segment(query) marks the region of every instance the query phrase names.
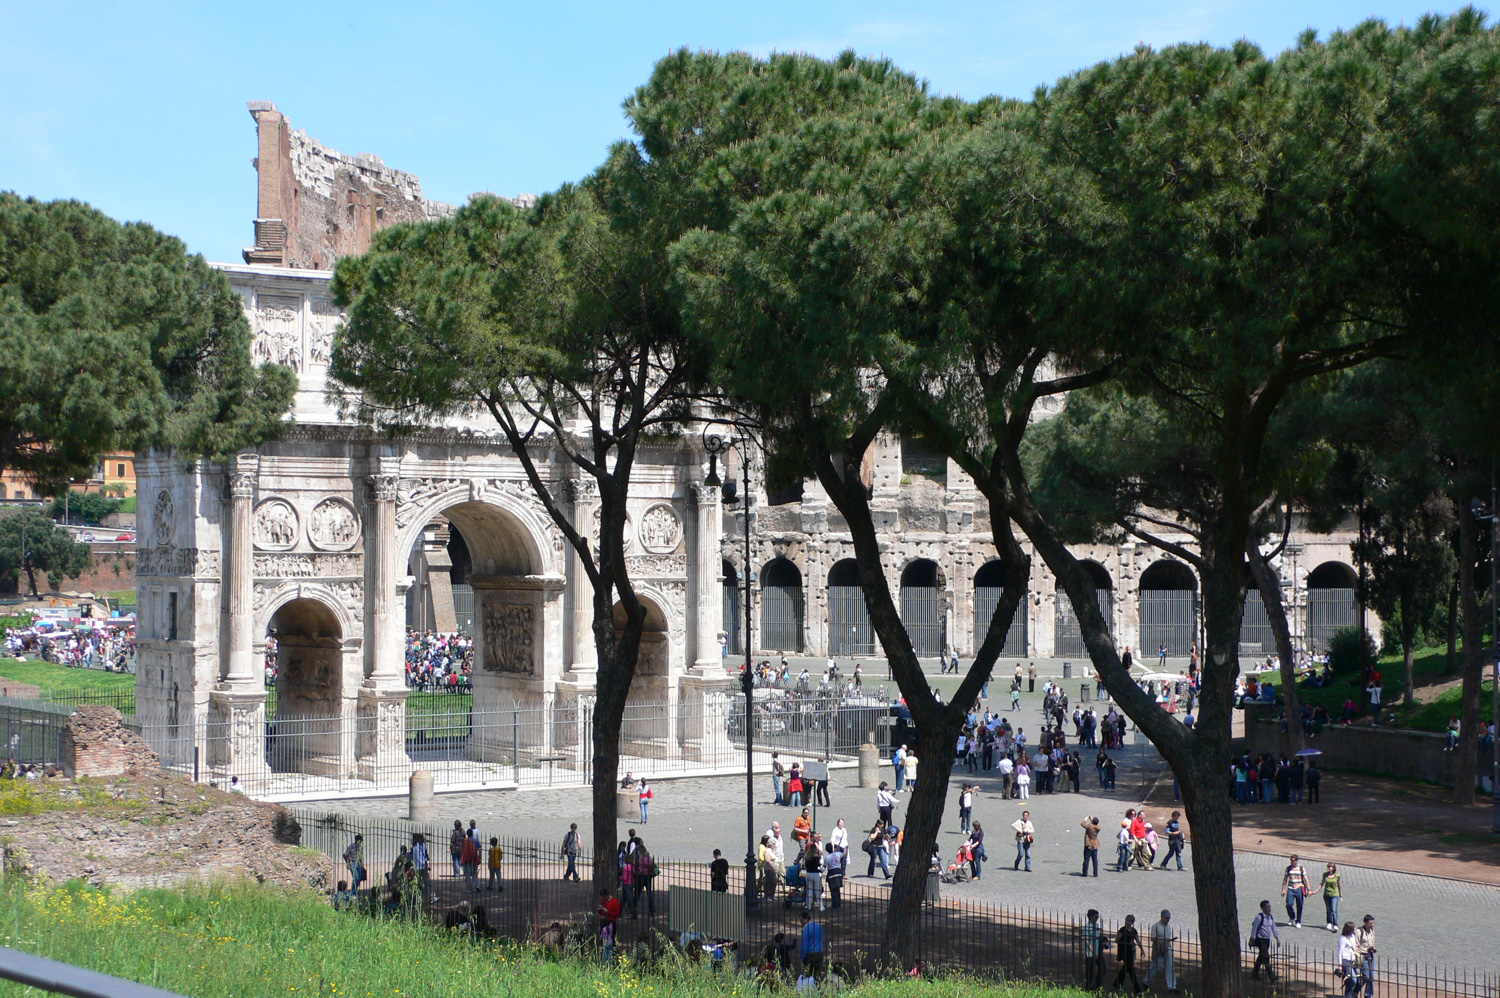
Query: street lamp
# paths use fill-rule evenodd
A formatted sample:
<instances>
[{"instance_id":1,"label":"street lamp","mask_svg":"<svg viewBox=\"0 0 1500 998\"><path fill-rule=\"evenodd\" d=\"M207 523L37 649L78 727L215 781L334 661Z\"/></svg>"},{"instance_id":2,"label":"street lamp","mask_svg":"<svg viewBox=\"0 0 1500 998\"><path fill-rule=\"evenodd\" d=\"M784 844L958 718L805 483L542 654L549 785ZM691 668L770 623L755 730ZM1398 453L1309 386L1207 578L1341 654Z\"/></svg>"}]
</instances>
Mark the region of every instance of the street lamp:
<instances>
[{"instance_id":1,"label":"street lamp","mask_svg":"<svg viewBox=\"0 0 1500 998\"><path fill-rule=\"evenodd\" d=\"M744 531L744 603L745 625L742 637L745 661L740 679L746 705L745 730L746 821L747 849L745 860L745 907L748 914L758 908L758 892L756 886L756 845L754 812L753 737L754 688L751 646L751 582L750 511L748 475L748 457L743 449L748 439L741 437L732 438L710 430L713 424L705 424L702 435L703 445L710 458L710 469L705 481L706 486L721 488L724 505L732 508L739 500L736 483L733 479L721 482L717 470L718 457L732 448L740 448L741 464L745 482L742 516Z\"/></svg>"},{"instance_id":2,"label":"street lamp","mask_svg":"<svg viewBox=\"0 0 1500 998\"><path fill-rule=\"evenodd\" d=\"M1500 505L1497 501L1497 469L1492 461L1491 493L1488 516L1479 516L1480 501L1476 500L1472 511L1476 520L1488 520L1491 543L1491 578L1490 599L1492 607L1492 653L1494 657L1493 668L1491 745L1492 759L1492 794L1494 805L1491 834L1500 834L1500 589L1496 586L1500 578L1500 565L1496 564L1500 556Z\"/></svg>"}]
</instances>

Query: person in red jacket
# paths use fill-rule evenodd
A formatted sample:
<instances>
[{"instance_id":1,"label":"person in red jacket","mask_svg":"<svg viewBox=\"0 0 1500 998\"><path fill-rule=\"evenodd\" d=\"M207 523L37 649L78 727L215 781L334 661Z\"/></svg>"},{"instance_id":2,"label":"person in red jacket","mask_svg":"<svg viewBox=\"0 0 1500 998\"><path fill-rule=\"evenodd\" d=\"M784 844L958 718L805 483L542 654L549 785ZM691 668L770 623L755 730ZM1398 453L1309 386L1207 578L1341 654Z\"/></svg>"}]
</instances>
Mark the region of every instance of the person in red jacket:
<instances>
[{"instance_id":1,"label":"person in red jacket","mask_svg":"<svg viewBox=\"0 0 1500 998\"><path fill-rule=\"evenodd\" d=\"M471 892L478 892L477 876L480 859L480 851L477 841L472 837L465 835L462 840L460 855L460 862L464 874L466 887Z\"/></svg>"},{"instance_id":2,"label":"person in red jacket","mask_svg":"<svg viewBox=\"0 0 1500 998\"><path fill-rule=\"evenodd\" d=\"M615 938L616 924L622 912L621 900L611 895L609 888L602 888L600 895L600 899L597 909L600 937L604 945L606 963L612 962Z\"/></svg>"}]
</instances>

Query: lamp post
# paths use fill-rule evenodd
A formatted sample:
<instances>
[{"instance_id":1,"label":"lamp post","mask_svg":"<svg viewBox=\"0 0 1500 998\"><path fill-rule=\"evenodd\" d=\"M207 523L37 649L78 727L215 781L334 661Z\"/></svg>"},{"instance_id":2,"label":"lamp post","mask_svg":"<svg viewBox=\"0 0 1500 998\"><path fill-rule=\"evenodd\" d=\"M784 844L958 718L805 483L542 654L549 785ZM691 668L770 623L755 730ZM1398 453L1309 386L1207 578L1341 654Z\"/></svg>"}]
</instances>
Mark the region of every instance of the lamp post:
<instances>
[{"instance_id":1,"label":"lamp post","mask_svg":"<svg viewBox=\"0 0 1500 998\"><path fill-rule=\"evenodd\" d=\"M754 811L753 770L754 687L751 645L751 605L752 581L749 515L750 511L747 455L741 450L741 461L745 482L742 516L744 531L744 602L745 624L742 637L745 660L740 679L746 706L745 729L745 772L747 852L745 858L745 906L747 914L757 910L759 898L756 883L756 845ZM746 438L731 438L710 430L713 424L705 424L702 437L704 447L710 458L710 469L704 484L721 488L724 505L731 508L739 501L734 479L721 482L717 472L718 457L733 447L743 447Z\"/></svg>"}]
</instances>

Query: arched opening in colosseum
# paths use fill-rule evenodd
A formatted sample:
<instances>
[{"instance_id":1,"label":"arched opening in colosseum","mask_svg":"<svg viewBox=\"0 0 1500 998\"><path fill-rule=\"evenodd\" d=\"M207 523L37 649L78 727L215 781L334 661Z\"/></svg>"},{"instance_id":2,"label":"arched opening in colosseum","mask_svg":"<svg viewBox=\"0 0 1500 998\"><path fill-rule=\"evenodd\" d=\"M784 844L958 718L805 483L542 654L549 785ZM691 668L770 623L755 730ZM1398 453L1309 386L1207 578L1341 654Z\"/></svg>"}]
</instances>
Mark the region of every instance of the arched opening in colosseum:
<instances>
[{"instance_id":1,"label":"arched opening in colosseum","mask_svg":"<svg viewBox=\"0 0 1500 998\"><path fill-rule=\"evenodd\" d=\"M801 654L803 650L803 629L804 607L802 574L795 564L782 556L767 563L761 571L761 634L760 646L763 651Z\"/></svg>"},{"instance_id":2,"label":"arched opening in colosseum","mask_svg":"<svg viewBox=\"0 0 1500 998\"><path fill-rule=\"evenodd\" d=\"M741 596L739 575L734 565L729 560L722 560L722 627L725 633L725 648L727 656L743 654L742 634L744 625L744 610Z\"/></svg>"},{"instance_id":3,"label":"arched opening in colosseum","mask_svg":"<svg viewBox=\"0 0 1500 998\"><path fill-rule=\"evenodd\" d=\"M943 610L941 572L936 562L929 559L918 559L907 565L902 574L900 584L900 613L915 653L920 657L934 657L942 653L946 644L946 622Z\"/></svg>"},{"instance_id":4,"label":"arched opening in colosseum","mask_svg":"<svg viewBox=\"0 0 1500 998\"><path fill-rule=\"evenodd\" d=\"M1060 587L1056 592L1054 634L1054 655L1058 657L1087 655L1078 618L1070 598ZM1112 633L1114 629L1113 612L1113 592L1112 579L1103 565L1093 560L1085 560L1080 563L1089 574L1095 587L1098 608Z\"/></svg>"},{"instance_id":5,"label":"arched opening in colosseum","mask_svg":"<svg viewBox=\"0 0 1500 998\"><path fill-rule=\"evenodd\" d=\"M858 567L855 559L843 559L832 565L828 577L828 595L829 617L828 645L830 655L869 656L876 654L876 642L863 592L858 581Z\"/></svg>"},{"instance_id":6,"label":"arched opening in colosseum","mask_svg":"<svg viewBox=\"0 0 1500 998\"><path fill-rule=\"evenodd\" d=\"M1004 564L998 560L992 560L979 567L974 577L974 645L976 650L987 635L992 618L999 603L1007 578ZM1017 607L1000 654L1003 657L1025 657L1028 653L1028 600L1025 594Z\"/></svg>"},{"instance_id":7,"label":"arched opening in colosseum","mask_svg":"<svg viewBox=\"0 0 1500 998\"><path fill-rule=\"evenodd\" d=\"M1140 579L1140 644L1138 661L1145 665L1165 647L1165 654L1172 657L1187 657L1197 640L1197 579L1190 567L1179 561L1164 559L1154 563L1143 572Z\"/></svg>"},{"instance_id":8,"label":"arched opening in colosseum","mask_svg":"<svg viewBox=\"0 0 1500 998\"><path fill-rule=\"evenodd\" d=\"M1316 566L1307 576L1307 616L1306 639L1307 649L1313 653L1326 652L1331 638L1340 629L1359 626L1361 613L1357 598L1357 576L1352 567L1341 562L1329 561Z\"/></svg>"}]
</instances>

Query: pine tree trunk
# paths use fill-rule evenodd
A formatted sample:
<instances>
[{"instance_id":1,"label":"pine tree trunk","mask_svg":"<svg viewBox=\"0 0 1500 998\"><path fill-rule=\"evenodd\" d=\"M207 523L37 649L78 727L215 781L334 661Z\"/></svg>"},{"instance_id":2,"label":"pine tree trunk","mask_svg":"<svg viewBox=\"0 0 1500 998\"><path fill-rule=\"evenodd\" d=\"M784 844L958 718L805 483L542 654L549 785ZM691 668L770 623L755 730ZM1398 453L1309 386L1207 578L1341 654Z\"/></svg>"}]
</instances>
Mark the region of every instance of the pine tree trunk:
<instances>
[{"instance_id":1,"label":"pine tree trunk","mask_svg":"<svg viewBox=\"0 0 1500 998\"><path fill-rule=\"evenodd\" d=\"M1295 660L1289 625L1281 595L1281 589L1278 576L1261 553L1258 545L1252 543L1247 550L1248 559L1254 581L1264 604L1277 649L1289 739L1295 753L1305 747L1305 734L1302 726L1301 707L1296 686Z\"/></svg>"},{"instance_id":2,"label":"pine tree trunk","mask_svg":"<svg viewBox=\"0 0 1500 998\"><path fill-rule=\"evenodd\" d=\"M1242 945L1237 913L1231 803L1225 791L1225 778L1229 765L1228 751L1202 752L1193 764L1194 778L1181 780L1184 809L1192 835L1190 849L1203 962L1203 996L1237 996L1243 988Z\"/></svg>"},{"instance_id":3,"label":"pine tree trunk","mask_svg":"<svg viewBox=\"0 0 1500 998\"><path fill-rule=\"evenodd\" d=\"M607 709L602 695L595 703L593 731L594 768L592 776L593 887L596 898L600 890L607 888L614 892L617 878L616 844L618 837L618 779L619 739L623 711Z\"/></svg>"},{"instance_id":4,"label":"pine tree trunk","mask_svg":"<svg viewBox=\"0 0 1500 998\"><path fill-rule=\"evenodd\" d=\"M1457 654L1457 646L1459 607L1459 581L1457 572L1450 586L1448 609L1447 647L1446 652L1445 673L1450 675L1458 669Z\"/></svg>"},{"instance_id":5,"label":"pine tree trunk","mask_svg":"<svg viewBox=\"0 0 1500 998\"><path fill-rule=\"evenodd\" d=\"M1414 702L1414 637L1403 635L1403 656L1405 689L1403 699L1403 703L1410 704Z\"/></svg>"},{"instance_id":6,"label":"pine tree trunk","mask_svg":"<svg viewBox=\"0 0 1500 998\"><path fill-rule=\"evenodd\" d=\"M893 970L909 970L920 954L922 923L921 915L932 854L942 822L953 767L954 750L962 720L955 718L948 724L920 726L917 731L918 783L907 804L899 861L893 877L891 898L888 906L886 940Z\"/></svg>"}]
</instances>

